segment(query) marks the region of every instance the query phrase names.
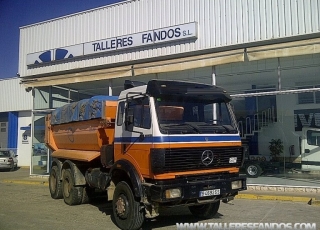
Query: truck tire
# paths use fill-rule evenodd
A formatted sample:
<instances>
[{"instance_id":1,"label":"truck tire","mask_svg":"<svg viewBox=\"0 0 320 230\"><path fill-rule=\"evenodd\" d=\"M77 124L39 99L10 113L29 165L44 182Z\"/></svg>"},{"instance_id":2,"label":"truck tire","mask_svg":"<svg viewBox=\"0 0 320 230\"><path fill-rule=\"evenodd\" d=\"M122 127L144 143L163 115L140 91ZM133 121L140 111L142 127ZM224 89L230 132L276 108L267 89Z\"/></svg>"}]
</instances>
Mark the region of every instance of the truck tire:
<instances>
[{"instance_id":1,"label":"truck tire","mask_svg":"<svg viewBox=\"0 0 320 230\"><path fill-rule=\"evenodd\" d=\"M74 178L72 174L70 169L65 169L63 175L63 180L62 184L63 196L65 203L69 205L78 205L82 203L83 191L83 187L78 187L74 186Z\"/></svg>"},{"instance_id":2,"label":"truck tire","mask_svg":"<svg viewBox=\"0 0 320 230\"><path fill-rule=\"evenodd\" d=\"M114 192L113 201L113 212L114 218L116 223L119 228L124 230L128 229L140 229L144 221L144 211L140 204L140 202L135 200L133 193L130 187L127 183L122 181L117 184Z\"/></svg>"},{"instance_id":3,"label":"truck tire","mask_svg":"<svg viewBox=\"0 0 320 230\"><path fill-rule=\"evenodd\" d=\"M189 206L189 209L192 214L196 217L203 219L210 219L214 217L217 213L219 209L220 205L220 201L218 201L218 202L206 204L201 205Z\"/></svg>"},{"instance_id":4,"label":"truck tire","mask_svg":"<svg viewBox=\"0 0 320 230\"><path fill-rule=\"evenodd\" d=\"M59 170L57 166L52 166L51 171L49 177L49 188L51 196L54 199L59 199L63 198L62 189L62 183L60 179L60 174Z\"/></svg>"},{"instance_id":5,"label":"truck tire","mask_svg":"<svg viewBox=\"0 0 320 230\"><path fill-rule=\"evenodd\" d=\"M262 167L261 169L260 165L256 164L248 164L247 166L246 164L245 171L246 169L246 174L248 177L255 178L259 177L262 173Z\"/></svg>"}]
</instances>

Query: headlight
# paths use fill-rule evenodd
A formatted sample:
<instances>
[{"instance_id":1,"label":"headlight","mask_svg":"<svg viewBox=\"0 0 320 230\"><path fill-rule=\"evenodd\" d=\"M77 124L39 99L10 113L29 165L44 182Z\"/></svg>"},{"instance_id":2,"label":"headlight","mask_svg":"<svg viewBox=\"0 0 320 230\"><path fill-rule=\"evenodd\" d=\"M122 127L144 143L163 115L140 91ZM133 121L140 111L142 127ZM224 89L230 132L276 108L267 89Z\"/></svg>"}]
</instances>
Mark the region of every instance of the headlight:
<instances>
[{"instance_id":1,"label":"headlight","mask_svg":"<svg viewBox=\"0 0 320 230\"><path fill-rule=\"evenodd\" d=\"M234 189L238 189L242 188L242 181L240 180L236 181L232 181L231 184L231 188Z\"/></svg>"},{"instance_id":2,"label":"headlight","mask_svg":"<svg viewBox=\"0 0 320 230\"><path fill-rule=\"evenodd\" d=\"M169 189L165 191L165 197L168 199L172 198L176 198L181 197L181 190L179 188L175 188L173 189Z\"/></svg>"}]
</instances>

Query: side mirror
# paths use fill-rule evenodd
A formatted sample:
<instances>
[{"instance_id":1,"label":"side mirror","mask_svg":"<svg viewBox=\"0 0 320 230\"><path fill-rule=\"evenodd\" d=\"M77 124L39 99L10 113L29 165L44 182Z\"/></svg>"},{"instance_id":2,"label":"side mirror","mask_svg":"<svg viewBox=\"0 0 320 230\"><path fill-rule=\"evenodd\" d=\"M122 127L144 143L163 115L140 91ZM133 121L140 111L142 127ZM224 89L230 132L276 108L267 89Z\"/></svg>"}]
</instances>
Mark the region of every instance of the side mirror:
<instances>
[{"instance_id":1,"label":"side mirror","mask_svg":"<svg viewBox=\"0 0 320 230\"><path fill-rule=\"evenodd\" d=\"M133 131L134 119L133 109L129 108L126 109L125 124L125 128L127 131L131 131L131 132Z\"/></svg>"}]
</instances>

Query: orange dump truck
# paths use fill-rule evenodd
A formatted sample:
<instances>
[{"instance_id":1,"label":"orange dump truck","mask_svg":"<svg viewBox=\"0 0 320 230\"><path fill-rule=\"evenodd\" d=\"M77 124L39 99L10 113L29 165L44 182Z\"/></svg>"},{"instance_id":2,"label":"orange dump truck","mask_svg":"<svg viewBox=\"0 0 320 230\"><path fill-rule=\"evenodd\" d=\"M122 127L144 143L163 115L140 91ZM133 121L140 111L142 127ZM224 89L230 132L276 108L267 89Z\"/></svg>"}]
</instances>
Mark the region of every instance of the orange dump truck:
<instances>
[{"instance_id":1,"label":"orange dump truck","mask_svg":"<svg viewBox=\"0 0 320 230\"><path fill-rule=\"evenodd\" d=\"M55 110L46 118L46 142L52 151L52 161L49 182L51 196L55 199L63 198L68 205L76 205L87 202L97 189L105 191L113 204L113 215L117 226L122 229L139 229L145 218L153 218L159 215L159 207L188 206L191 213L199 218L212 218L217 212L221 201L231 200L242 190L246 190L246 178L239 176L239 169L243 163L244 156L234 114L230 104L231 98L221 87L190 82L161 80L152 80L145 84L127 81L124 89L118 97L99 96L66 105Z\"/></svg>"}]
</instances>

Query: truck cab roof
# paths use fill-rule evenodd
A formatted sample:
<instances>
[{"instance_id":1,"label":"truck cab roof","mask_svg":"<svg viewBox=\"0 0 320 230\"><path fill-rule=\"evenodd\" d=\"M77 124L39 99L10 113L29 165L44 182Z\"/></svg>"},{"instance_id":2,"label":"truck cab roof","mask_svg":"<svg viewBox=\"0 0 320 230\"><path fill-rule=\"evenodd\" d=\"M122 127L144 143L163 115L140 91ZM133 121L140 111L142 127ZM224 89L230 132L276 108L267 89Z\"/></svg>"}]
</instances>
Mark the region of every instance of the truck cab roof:
<instances>
[{"instance_id":1,"label":"truck cab roof","mask_svg":"<svg viewBox=\"0 0 320 230\"><path fill-rule=\"evenodd\" d=\"M217 102L230 102L231 98L227 91L220 87L213 85L199 83L193 82L182 81L164 80L149 80L148 84L127 89L121 92L119 99L124 99L128 96L132 96L137 93L138 94L148 94L149 96L158 97L168 95L166 96L180 97L178 96L191 97L197 97L201 100L205 100Z\"/></svg>"}]
</instances>

